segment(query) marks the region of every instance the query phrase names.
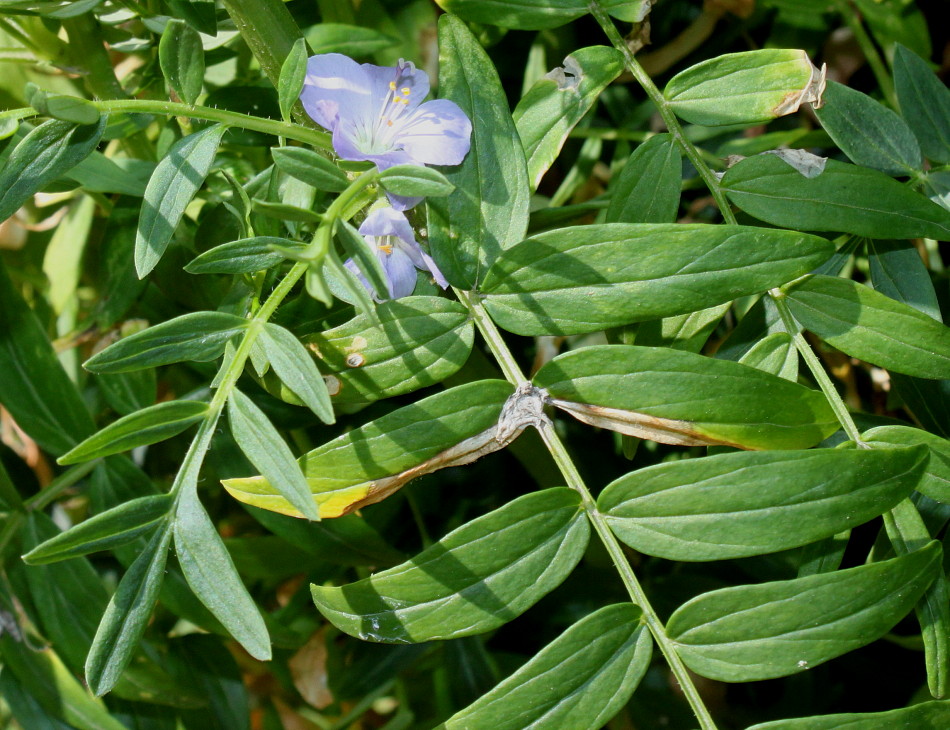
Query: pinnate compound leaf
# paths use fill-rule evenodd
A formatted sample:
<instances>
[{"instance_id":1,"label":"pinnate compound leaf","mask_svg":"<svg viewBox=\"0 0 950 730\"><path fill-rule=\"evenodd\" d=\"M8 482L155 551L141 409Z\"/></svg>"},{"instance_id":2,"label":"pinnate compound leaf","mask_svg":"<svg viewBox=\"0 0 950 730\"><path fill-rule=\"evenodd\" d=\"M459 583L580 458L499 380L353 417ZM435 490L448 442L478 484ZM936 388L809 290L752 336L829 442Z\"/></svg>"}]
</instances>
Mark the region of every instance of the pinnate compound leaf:
<instances>
[{"instance_id":1,"label":"pinnate compound leaf","mask_svg":"<svg viewBox=\"0 0 950 730\"><path fill-rule=\"evenodd\" d=\"M328 192L341 192L347 188L349 181L345 173L327 158L312 150L301 147L279 147L271 150L271 154L278 169L290 176L318 190Z\"/></svg>"},{"instance_id":2,"label":"pinnate compound leaf","mask_svg":"<svg viewBox=\"0 0 950 730\"><path fill-rule=\"evenodd\" d=\"M508 0L437 0L438 4L445 10L466 20L508 28L527 30L538 30L556 27L566 24L588 13L590 4L589 0L519 0L515 2ZM597 0L598 4L619 20L637 23L645 17L649 3L642 0Z\"/></svg>"},{"instance_id":3,"label":"pinnate compound leaf","mask_svg":"<svg viewBox=\"0 0 950 730\"><path fill-rule=\"evenodd\" d=\"M322 518L336 517L381 500L414 478L448 466L469 463L484 454L501 448L513 438L499 438L497 423L504 404L514 389L505 381L485 380L456 387L411 404L345 434L304 455L300 461ZM302 515L263 477L225 479L222 484L233 497L250 505L298 517Z\"/></svg>"},{"instance_id":4,"label":"pinnate compound leaf","mask_svg":"<svg viewBox=\"0 0 950 730\"><path fill-rule=\"evenodd\" d=\"M887 728L906 730L939 730L950 724L950 700L925 702L907 707L884 712L866 713L846 713L772 721L751 726L747 730L880 730Z\"/></svg>"},{"instance_id":5,"label":"pinnate compound leaf","mask_svg":"<svg viewBox=\"0 0 950 730\"><path fill-rule=\"evenodd\" d=\"M726 54L705 60L679 73L670 80L663 92L668 107L679 117L690 123L711 126L738 124L760 124L797 111L801 103L809 102L820 106L825 83L824 72L815 68L803 50L772 48Z\"/></svg>"},{"instance_id":6,"label":"pinnate compound leaf","mask_svg":"<svg viewBox=\"0 0 950 730\"><path fill-rule=\"evenodd\" d=\"M492 630L514 619L561 583L579 561L588 543L590 528L576 491L560 487L527 494L492 512L461 526L406 563L343 587L311 586L314 602L323 615L340 630L364 640L388 643L411 643L468 636Z\"/></svg>"},{"instance_id":7,"label":"pinnate compound leaf","mask_svg":"<svg viewBox=\"0 0 950 730\"><path fill-rule=\"evenodd\" d=\"M829 344L849 355L896 372L921 378L936 379L950 378L950 328L917 310L849 279L815 275L790 285L786 290L788 306L795 318L803 327L819 336Z\"/></svg>"},{"instance_id":8,"label":"pinnate compound leaf","mask_svg":"<svg viewBox=\"0 0 950 730\"><path fill-rule=\"evenodd\" d=\"M439 382L457 371L467 360L473 344L474 327L465 308L458 303L444 298L419 296L384 302L376 308L375 315L361 315L335 328L307 337L307 345L319 359L327 377L333 402L359 404L412 391Z\"/></svg>"},{"instance_id":9,"label":"pinnate compound leaf","mask_svg":"<svg viewBox=\"0 0 950 730\"><path fill-rule=\"evenodd\" d=\"M41 565L114 548L125 544L152 530L171 508L172 500L169 495L162 494L136 498L92 517L66 531L48 539L24 555L22 560L30 565Z\"/></svg>"},{"instance_id":10,"label":"pinnate compound leaf","mask_svg":"<svg viewBox=\"0 0 950 730\"><path fill-rule=\"evenodd\" d=\"M282 496L306 517L313 520L320 519L311 497L308 484L290 449L262 410L249 398L238 390L233 389L228 399L228 417L232 434L240 449L271 484L276 486Z\"/></svg>"},{"instance_id":11,"label":"pinnate compound leaf","mask_svg":"<svg viewBox=\"0 0 950 730\"><path fill-rule=\"evenodd\" d=\"M197 31L180 19L172 18L166 26L159 43L159 60L162 71L169 86L178 98L190 105L195 104L201 92L205 68L204 52L200 35Z\"/></svg>"},{"instance_id":12,"label":"pinnate compound leaf","mask_svg":"<svg viewBox=\"0 0 950 730\"><path fill-rule=\"evenodd\" d=\"M119 679L124 668L128 665L151 616L153 607L163 580L172 530L167 528L157 530L144 549L127 570L111 599L100 623L86 660L85 669L86 682L98 696L109 692Z\"/></svg>"},{"instance_id":13,"label":"pinnate compound leaf","mask_svg":"<svg viewBox=\"0 0 950 730\"><path fill-rule=\"evenodd\" d=\"M727 170L720 183L731 201L749 215L777 226L798 230L844 232L872 238L905 238L926 237L944 239L950 236L950 212L881 172L833 160L827 161L823 172L808 179L776 155L768 154L745 158Z\"/></svg>"},{"instance_id":14,"label":"pinnate compound leaf","mask_svg":"<svg viewBox=\"0 0 950 730\"><path fill-rule=\"evenodd\" d=\"M532 383L548 392L550 403L589 424L656 441L681 445L723 444L746 449L799 449L811 447L838 429L837 422L822 393L751 367L673 349L618 345L586 347L557 356L538 371Z\"/></svg>"},{"instance_id":15,"label":"pinnate compound leaf","mask_svg":"<svg viewBox=\"0 0 950 730\"><path fill-rule=\"evenodd\" d=\"M214 125L203 130L187 136L175 143L156 167L147 185L136 235L134 260L138 278L144 278L158 263L165 251L187 207L203 184L212 166L222 137L226 129L223 125Z\"/></svg>"},{"instance_id":16,"label":"pinnate compound leaf","mask_svg":"<svg viewBox=\"0 0 950 730\"><path fill-rule=\"evenodd\" d=\"M587 616L575 624L492 690L438 727L447 730L521 730L525 728L558 727L580 730L597 730L613 717L628 701L651 663L652 643L649 632L640 622L641 610L634 605L626 603L607 606Z\"/></svg>"},{"instance_id":17,"label":"pinnate compound leaf","mask_svg":"<svg viewBox=\"0 0 950 730\"><path fill-rule=\"evenodd\" d=\"M731 225L615 223L572 227L543 233L526 240L503 253L487 273L482 289L486 308L499 325L512 332L529 335L586 333L626 324L697 311L783 284L813 269L833 254L833 246L825 239L801 233Z\"/></svg>"},{"instance_id":18,"label":"pinnate compound leaf","mask_svg":"<svg viewBox=\"0 0 950 730\"><path fill-rule=\"evenodd\" d=\"M818 119L840 149L856 164L876 169L884 173L898 176L912 174L922 168L922 159L920 147L907 123L898 114L865 94L831 80L826 90L824 107L816 111Z\"/></svg>"},{"instance_id":19,"label":"pinnate compound leaf","mask_svg":"<svg viewBox=\"0 0 950 730\"><path fill-rule=\"evenodd\" d=\"M57 460L62 465L74 464L130 450L137 447L156 443L175 436L203 418L208 410L208 404L198 401L170 401L153 405L118 419L82 442Z\"/></svg>"},{"instance_id":20,"label":"pinnate compound leaf","mask_svg":"<svg viewBox=\"0 0 950 730\"><path fill-rule=\"evenodd\" d=\"M255 658L264 661L271 659L270 637L260 612L244 585L221 539L193 489L186 489L180 498L174 526L174 540L179 562L188 584L198 598L244 648Z\"/></svg>"},{"instance_id":21,"label":"pinnate compound leaf","mask_svg":"<svg viewBox=\"0 0 950 730\"><path fill-rule=\"evenodd\" d=\"M892 449L896 447L922 445L928 446L930 452L930 458L916 490L938 501L950 504L950 441L921 429L908 426L888 425L873 428L862 434L862 438L871 448Z\"/></svg>"},{"instance_id":22,"label":"pinnate compound leaf","mask_svg":"<svg viewBox=\"0 0 950 730\"><path fill-rule=\"evenodd\" d=\"M932 542L924 548L901 557L848 569L789 580L721 589L702 594L678 608L667 623L668 633L687 666L698 674L716 680L736 682L776 678L802 672L880 638L908 613L942 568L940 543Z\"/></svg>"},{"instance_id":23,"label":"pinnate compound leaf","mask_svg":"<svg viewBox=\"0 0 950 730\"><path fill-rule=\"evenodd\" d=\"M315 414L325 423L334 424L335 418L327 387L310 354L297 338L289 330L272 323L267 323L260 335L260 341L271 367L281 382Z\"/></svg>"},{"instance_id":24,"label":"pinnate compound leaf","mask_svg":"<svg viewBox=\"0 0 950 730\"><path fill-rule=\"evenodd\" d=\"M186 361L204 362L216 359L223 353L227 342L233 337L241 333L248 325L248 320L228 313L205 311L185 314L124 338L104 349L85 362L84 367L93 373L118 373Z\"/></svg>"},{"instance_id":25,"label":"pinnate compound leaf","mask_svg":"<svg viewBox=\"0 0 950 730\"><path fill-rule=\"evenodd\" d=\"M934 162L950 163L950 91L917 54L898 43L895 47L894 60L894 73L895 87L902 114L915 135L925 156Z\"/></svg>"},{"instance_id":26,"label":"pinnate compound leaf","mask_svg":"<svg viewBox=\"0 0 950 730\"><path fill-rule=\"evenodd\" d=\"M603 46L593 46L576 50L565 58L563 67L558 67L536 82L518 103L512 115L526 155L529 181L532 189L536 189L542 177L554 162L570 132L591 108L602 91L619 75L623 68L623 57L616 49Z\"/></svg>"},{"instance_id":27,"label":"pinnate compound leaf","mask_svg":"<svg viewBox=\"0 0 950 730\"><path fill-rule=\"evenodd\" d=\"M770 553L815 542L865 522L894 507L914 490L928 460L928 450L920 446L885 450L831 450L739 452L661 464L638 470L611 483L598 498L598 507L613 531L624 543L645 554L681 561L717 560Z\"/></svg>"},{"instance_id":28,"label":"pinnate compound leaf","mask_svg":"<svg viewBox=\"0 0 950 730\"><path fill-rule=\"evenodd\" d=\"M445 277L452 285L472 289L499 253L522 239L526 233L529 210L529 189L524 152L508 108L505 94L494 66L482 46L464 23L454 15L443 15L439 20L439 89L442 96L455 102L472 122L471 148L461 165L444 168L445 178L456 188L449 196L427 200L429 237L434 257Z\"/></svg>"},{"instance_id":29,"label":"pinnate compound leaf","mask_svg":"<svg viewBox=\"0 0 950 730\"><path fill-rule=\"evenodd\" d=\"M225 243L204 252L183 267L191 274L237 274L252 273L277 266L287 259L287 256L275 249L275 247L291 250L304 250L307 245L285 238L266 236L258 236Z\"/></svg>"},{"instance_id":30,"label":"pinnate compound leaf","mask_svg":"<svg viewBox=\"0 0 950 730\"><path fill-rule=\"evenodd\" d=\"M14 148L0 172L0 223L10 217L37 192L69 171L94 151L102 136L106 125L106 118L102 117L98 124L78 126L72 123L54 119L40 125L28 133Z\"/></svg>"},{"instance_id":31,"label":"pinnate compound leaf","mask_svg":"<svg viewBox=\"0 0 950 730\"><path fill-rule=\"evenodd\" d=\"M682 169L682 155L677 144L670 134L664 133L652 137L636 148L618 175L612 177L608 187L611 197L605 220L609 223L674 223L677 217L681 193Z\"/></svg>"}]
</instances>

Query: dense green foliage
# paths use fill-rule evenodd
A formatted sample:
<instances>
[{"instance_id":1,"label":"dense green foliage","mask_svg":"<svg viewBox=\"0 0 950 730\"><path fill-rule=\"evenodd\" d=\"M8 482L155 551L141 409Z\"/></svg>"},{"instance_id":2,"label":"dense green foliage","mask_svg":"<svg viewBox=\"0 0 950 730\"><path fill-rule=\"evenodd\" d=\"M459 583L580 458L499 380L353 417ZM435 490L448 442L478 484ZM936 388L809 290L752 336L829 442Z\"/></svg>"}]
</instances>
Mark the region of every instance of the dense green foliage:
<instances>
[{"instance_id":1,"label":"dense green foliage","mask_svg":"<svg viewBox=\"0 0 950 730\"><path fill-rule=\"evenodd\" d=\"M0 727L92 730L430 728L520 730L950 727L950 611L945 552L950 516L950 260L950 91L941 79L950 45L938 1L885 0L0 0Z\"/></svg>"}]
</instances>

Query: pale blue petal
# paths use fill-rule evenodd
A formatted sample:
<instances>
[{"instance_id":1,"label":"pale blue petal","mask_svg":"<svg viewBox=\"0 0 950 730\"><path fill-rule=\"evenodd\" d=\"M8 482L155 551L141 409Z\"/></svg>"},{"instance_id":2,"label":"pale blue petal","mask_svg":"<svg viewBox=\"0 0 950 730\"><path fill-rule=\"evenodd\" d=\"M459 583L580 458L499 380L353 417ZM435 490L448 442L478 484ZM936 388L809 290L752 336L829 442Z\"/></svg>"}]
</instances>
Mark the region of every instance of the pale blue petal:
<instances>
[{"instance_id":1,"label":"pale blue petal","mask_svg":"<svg viewBox=\"0 0 950 730\"><path fill-rule=\"evenodd\" d=\"M453 102L448 100L433 100L423 104L409 115L399 120L400 125L394 141L419 164L458 165L469 151L472 126L470 121L463 111Z\"/></svg>"},{"instance_id":2,"label":"pale blue petal","mask_svg":"<svg viewBox=\"0 0 950 730\"><path fill-rule=\"evenodd\" d=\"M380 258L389 286L391 298L396 299L410 295L415 287L417 278L416 269L411 260L400 247L395 247L390 255L382 254Z\"/></svg>"},{"instance_id":3,"label":"pale blue petal","mask_svg":"<svg viewBox=\"0 0 950 730\"><path fill-rule=\"evenodd\" d=\"M373 99L377 109L380 109L387 100L391 90L390 82L396 83L397 97L408 99L407 109L411 109L419 105L429 93L430 83L426 72L416 68L414 64L410 62L401 61L401 65L393 67L382 67L364 63L363 67L372 82L373 88ZM410 93L406 95L401 92L403 88L408 88Z\"/></svg>"},{"instance_id":4,"label":"pale blue petal","mask_svg":"<svg viewBox=\"0 0 950 730\"><path fill-rule=\"evenodd\" d=\"M335 129L340 118L352 120L366 119L374 114L371 90L372 82L365 69L351 59L341 54L332 53L316 55L308 59L307 72L300 98L307 113L320 125L331 131Z\"/></svg>"},{"instance_id":5,"label":"pale blue petal","mask_svg":"<svg viewBox=\"0 0 950 730\"><path fill-rule=\"evenodd\" d=\"M359 227L358 232L363 235L376 237L387 236L394 236L409 244L416 244L415 234L406 216L392 208L382 207L372 211Z\"/></svg>"}]
</instances>

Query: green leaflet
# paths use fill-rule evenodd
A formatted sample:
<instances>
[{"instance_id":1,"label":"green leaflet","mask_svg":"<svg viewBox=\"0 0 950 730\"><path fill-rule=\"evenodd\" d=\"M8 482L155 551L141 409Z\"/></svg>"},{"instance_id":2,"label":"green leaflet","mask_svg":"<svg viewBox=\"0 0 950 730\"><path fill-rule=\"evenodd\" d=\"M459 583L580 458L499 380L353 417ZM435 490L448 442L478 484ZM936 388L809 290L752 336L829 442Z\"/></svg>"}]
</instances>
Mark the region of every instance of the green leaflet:
<instances>
[{"instance_id":1,"label":"green leaflet","mask_svg":"<svg viewBox=\"0 0 950 730\"><path fill-rule=\"evenodd\" d=\"M139 278L144 278L158 263L165 251L188 205L203 184L213 164L218 147L226 128L221 125L214 125L177 141L156 167L147 186L138 226L135 245L135 267Z\"/></svg>"},{"instance_id":2,"label":"green leaflet","mask_svg":"<svg viewBox=\"0 0 950 730\"><path fill-rule=\"evenodd\" d=\"M445 10L469 21L525 30L539 30L567 24L589 12L589 2L584 0L511 0L436 0ZM619 20L630 22L639 22L645 18L649 10L650 3L640 0L598 0L598 4Z\"/></svg>"},{"instance_id":3,"label":"green leaflet","mask_svg":"<svg viewBox=\"0 0 950 730\"><path fill-rule=\"evenodd\" d=\"M797 321L806 329L818 335L829 344L852 356L894 371L916 377L933 379L950 378L950 328L915 309L849 279L816 275L790 285L786 290L788 306Z\"/></svg>"},{"instance_id":4,"label":"green leaflet","mask_svg":"<svg viewBox=\"0 0 950 730\"><path fill-rule=\"evenodd\" d=\"M320 191L333 192L340 192L346 189L349 184L346 174L326 157L312 150L301 147L279 147L271 149L271 154L278 169L290 176L307 184Z\"/></svg>"},{"instance_id":5,"label":"green leaflet","mask_svg":"<svg viewBox=\"0 0 950 730\"><path fill-rule=\"evenodd\" d=\"M774 332L764 337L751 348L738 360L742 364L747 365L781 377L792 382L797 382L798 374L798 352L790 335L784 332Z\"/></svg>"},{"instance_id":6,"label":"green leaflet","mask_svg":"<svg viewBox=\"0 0 950 730\"><path fill-rule=\"evenodd\" d=\"M931 542L927 547L901 557L848 569L790 580L721 589L702 594L678 608L667 623L667 630L685 664L701 676L732 682L776 678L798 673L865 645L885 634L909 611L931 583L940 567L942 553L939 543Z\"/></svg>"},{"instance_id":7,"label":"green leaflet","mask_svg":"<svg viewBox=\"0 0 950 730\"><path fill-rule=\"evenodd\" d=\"M900 728L908 730L938 730L950 724L950 701L930 701L886 712L868 713L851 713L827 715L774 721L749 726L748 730L881 730L885 728Z\"/></svg>"},{"instance_id":8,"label":"green leaflet","mask_svg":"<svg viewBox=\"0 0 950 730\"><path fill-rule=\"evenodd\" d=\"M463 305L444 298L419 296L384 302L378 306L374 316L361 315L340 326L306 338L307 345L319 359L322 370L326 373L333 403L359 404L412 391L439 382L457 371L466 361L472 348L474 328Z\"/></svg>"},{"instance_id":9,"label":"green leaflet","mask_svg":"<svg viewBox=\"0 0 950 730\"><path fill-rule=\"evenodd\" d=\"M803 102L819 103L824 86L824 73L815 68L804 50L770 48L722 55L705 60L679 73L670 80L663 92L667 104L677 116L690 123L708 126L766 123L777 117L796 112Z\"/></svg>"},{"instance_id":10,"label":"green leaflet","mask_svg":"<svg viewBox=\"0 0 950 730\"><path fill-rule=\"evenodd\" d=\"M609 223L619 222L630 223L673 223L676 219L680 201L682 174L682 156L679 146L669 133L654 135L636 148L618 175L611 178L608 188L611 196L605 219Z\"/></svg>"},{"instance_id":11,"label":"green leaflet","mask_svg":"<svg viewBox=\"0 0 950 730\"><path fill-rule=\"evenodd\" d=\"M642 438L682 445L724 444L747 449L798 449L811 447L839 428L823 394L749 366L683 351L635 346L610 345L587 347L559 355L541 368L532 381L537 387L546 389L553 404L584 422Z\"/></svg>"},{"instance_id":12,"label":"green leaflet","mask_svg":"<svg viewBox=\"0 0 950 730\"><path fill-rule=\"evenodd\" d=\"M235 388L228 397L228 418L232 436L240 449L271 484L276 486L280 494L307 518L313 520L320 519L310 495L309 487L290 449L262 410L249 398Z\"/></svg>"},{"instance_id":13,"label":"green leaflet","mask_svg":"<svg viewBox=\"0 0 950 730\"><path fill-rule=\"evenodd\" d=\"M454 185L446 179L444 175L435 169L413 164L403 164L388 168L379 174L379 182L383 189L390 193L401 196L442 197L449 195L454 189Z\"/></svg>"},{"instance_id":14,"label":"green leaflet","mask_svg":"<svg viewBox=\"0 0 950 730\"><path fill-rule=\"evenodd\" d=\"M301 457L301 462L322 518L341 516L367 504L378 502L413 478L446 466L466 463L489 451L501 448L505 441L496 439L498 418L504 403L514 389L505 381L485 380L453 388L399 409L331 441ZM301 514L262 477L226 479L222 483L232 496L250 505L295 516Z\"/></svg>"},{"instance_id":15,"label":"green leaflet","mask_svg":"<svg viewBox=\"0 0 950 730\"><path fill-rule=\"evenodd\" d=\"M343 587L311 586L314 602L328 620L343 631L364 640L393 643L411 643L473 635L494 629L517 617L562 582L578 562L587 546L590 528L577 493L563 486L525 495L496 510L461 526L408 562Z\"/></svg>"},{"instance_id":16,"label":"green leaflet","mask_svg":"<svg viewBox=\"0 0 950 730\"><path fill-rule=\"evenodd\" d=\"M623 70L623 57L615 49L603 46L593 46L575 51L565 58L563 67L558 67L536 82L518 103L512 115L527 158L528 179L532 190L536 189L542 177L556 159L570 132L591 108L600 94Z\"/></svg>"},{"instance_id":17,"label":"green leaflet","mask_svg":"<svg viewBox=\"0 0 950 730\"><path fill-rule=\"evenodd\" d=\"M915 308L938 321L943 322L935 289L928 270L915 246L909 241L876 240L870 239L866 242L872 285L875 290L897 301Z\"/></svg>"},{"instance_id":18,"label":"green leaflet","mask_svg":"<svg viewBox=\"0 0 950 730\"><path fill-rule=\"evenodd\" d=\"M357 58L370 56L377 52L397 45L399 41L395 38L372 28L340 23L322 22L307 29L305 33L306 39L315 54L319 54L335 52Z\"/></svg>"},{"instance_id":19,"label":"green leaflet","mask_svg":"<svg viewBox=\"0 0 950 730\"><path fill-rule=\"evenodd\" d=\"M188 272L194 274L237 274L252 273L277 266L288 258L285 254L274 249L278 247L291 250L305 250L305 244L285 238L266 236L258 236L236 240L222 244L202 253L183 267Z\"/></svg>"},{"instance_id":20,"label":"green leaflet","mask_svg":"<svg viewBox=\"0 0 950 730\"><path fill-rule=\"evenodd\" d=\"M813 231L845 232L872 238L904 238L927 237L943 239L950 235L950 212L877 170L829 160L820 174L808 179L776 155L766 154L744 159L727 170L720 183L732 202L747 213L759 219L780 227Z\"/></svg>"},{"instance_id":21,"label":"green leaflet","mask_svg":"<svg viewBox=\"0 0 950 730\"><path fill-rule=\"evenodd\" d=\"M203 362L214 360L223 353L228 340L242 332L248 326L249 320L222 312L190 312L124 338L104 349L85 362L84 367L93 373L111 373L124 372L189 360Z\"/></svg>"},{"instance_id":22,"label":"green leaflet","mask_svg":"<svg viewBox=\"0 0 950 730\"><path fill-rule=\"evenodd\" d=\"M299 401L303 403L326 424L334 424L335 418L327 387L310 354L293 333L278 325L268 322L260 334L259 341L274 373Z\"/></svg>"},{"instance_id":23,"label":"green leaflet","mask_svg":"<svg viewBox=\"0 0 950 730\"><path fill-rule=\"evenodd\" d=\"M902 449L739 452L661 464L639 470L610 483L598 499L598 507L618 538L641 553L682 561L717 560L770 553L815 542L865 522L889 510L913 491L926 465L929 451L921 446Z\"/></svg>"},{"instance_id":24,"label":"green leaflet","mask_svg":"<svg viewBox=\"0 0 950 730\"><path fill-rule=\"evenodd\" d=\"M205 69L204 53L200 36L198 32L181 20L172 18L166 26L159 43L159 58L161 69L170 88L183 102L194 105L201 92Z\"/></svg>"},{"instance_id":25,"label":"green leaflet","mask_svg":"<svg viewBox=\"0 0 950 730\"><path fill-rule=\"evenodd\" d=\"M450 14L439 18L439 89L442 96L457 103L473 122L471 149L461 164L444 170L445 176L456 189L449 196L427 200L430 245L440 269L451 284L467 289L474 288L498 254L524 237L528 221L529 189L524 152L496 70L481 45L462 21Z\"/></svg>"},{"instance_id":26,"label":"green leaflet","mask_svg":"<svg viewBox=\"0 0 950 730\"><path fill-rule=\"evenodd\" d=\"M147 545L124 574L102 618L86 660L85 669L86 680L92 690L98 695L104 694L113 688L132 656L151 616L163 579L172 532L170 528L157 530Z\"/></svg>"},{"instance_id":27,"label":"green leaflet","mask_svg":"<svg viewBox=\"0 0 950 730\"><path fill-rule=\"evenodd\" d=\"M0 223L10 217L37 192L69 171L95 150L106 126L106 118L102 117L98 124L80 126L60 120L49 120L29 132L10 153L5 165L0 168Z\"/></svg>"},{"instance_id":28,"label":"green leaflet","mask_svg":"<svg viewBox=\"0 0 950 730\"><path fill-rule=\"evenodd\" d=\"M40 565L117 547L128 543L154 528L160 520L166 516L170 509L172 502L170 495L161 494L133 499L92 517L66 531L47 539L24 555L23 560L29 565Z\"/></svg>"},{"instance_id":29,"label":"green leaflet","mask_svg":"<svg viewBox=\"0 0 950 730\"><path fill-rule=\"evenodd\" d=\"M824 106L815 111L819 120L839 148L856 164L876 169L887 174L900 176L912 174L922 169L922 159L920 147L907 123L899 115L863 93L831 81L826 89Z\"/></svg>"},{"instance_id":30,"label":"green leaflet","mask_svg":"<svg viewBox=\"0 0 950 730\"><path fill-rule=\"evenodd\" d=\"M58 463L65 465L83 462L159 442L177 435L204 417L208 410L208 404L197 401L170 401L153 405L118 419L85 440L58 459Z\"/></svg>"},{"instance_id":31,"label":"green leaflet","mask_svg":"<svg viewBox=\"0 0 950 730\"><path fill-rule=\"evenodd\" d=\"M292 108L298 101L305 81L307 62L307 42L302 38L297 38L281 66L278 83L278 101L281 112L281 116L284 121L292 121Z\"/></svg>"},{"instance_id":32,"label":"green leaflet","mask_svg":"<svg viewBox=\"0 0 950 730\"><path fill-rule=\"evenodd\" d=\"M895 87L902 114L915 135L925 156L934 162L950 163L950 91L919 56L897 42L894 53L894 75Z\"/></svg>"},{"instance_id":33,"label":"green leaflet","mask_svg":"<svg viewBox=\"0 0 950 730\"><path fill-rule=\"evenodd\" d=\"M487 273L482 288L486 308L499 325L512 332L529 335L586 333L621 325L705 309L739 297L762 292L810 271L831 256L833 246L824 239L802 233L732 225L611 223L562 229L536 235L504 252Z\"/></svg>"},{"instance_id":34,"label":"green leaflet","mask_svg":"<svg viewBox=\"0 0 950 730\"><path fill-rule=\"evenodd\" d=\"M944 503L950 503L950 441L921 429L905 426L894 425L875 427L862 434L862 439L873 448L889 448L922 444L930 448L930 458L920 482L916 488L919 492Z\"/></svg>"},{"instance_id":35,"label":"green leaflet","mask_svg":"<svg viewBox=\"0 0 950 730\"><path fill-rule=\"evenodd\" d=\"M74 383L70 380L56 356L43 328L35 315L15 288L7 273L4 263L0 260L0 380L0 401L26 433L42 447L55 456L66 452L95 430L95 425Z\"/></svg>"},{"instance_id":36,"label":"green leaflet","mask_svg":"<svg viewBox=\"0 0 950 730\"><path fill-rule=\"evenodd\" d=\"M270 638L259 609L247 591L216 529L199 501L194 489L186 488L179 500L178 508L173 526L174 542L179 562L188 584L195 594L236 640L255 658L264 661L271 659Z\"/></svg>"},{"instance_id":37,"label":"green leaflet","mask_svg":"<svg viewBox=\"0 0 950 730\"><path fill-rule=\"evenodd\" d=\"M640 622L641 609L628 603L607 606L587 616L575 624L492 690L438 727L447 730L519 730L532 727L557 727L575 730L598 730L624 706L638 685L650 663L652 643L649 632Z\"/></svg>"}]
</instances>

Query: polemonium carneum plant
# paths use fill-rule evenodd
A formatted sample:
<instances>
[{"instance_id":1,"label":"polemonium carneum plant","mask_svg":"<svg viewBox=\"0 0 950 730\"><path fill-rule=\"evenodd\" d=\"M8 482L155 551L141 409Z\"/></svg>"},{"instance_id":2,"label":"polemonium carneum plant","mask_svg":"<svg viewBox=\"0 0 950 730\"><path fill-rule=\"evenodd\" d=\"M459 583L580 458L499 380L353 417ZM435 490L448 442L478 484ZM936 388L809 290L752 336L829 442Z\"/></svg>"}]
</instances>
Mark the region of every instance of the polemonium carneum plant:
<instances>
[{"instance_id":1,"label":"polemonium carneum plant","mask_svg":"<svg viewBox=\"0 0 950 730\"><path fill-rule=\"evenodd\" d=\"M424 102L430 87L428 75L403 59L394 67L359 64L348 57L337 53L315 55L309 59L301 100L306 111L316 122L331 132L333 149L342 160L373 162L381 171L399 164L430 165L455 165L461 162L469 150L472 125L466 114L452 101L440 99ZM392 205L400 211L413 207L422 198L391 195Z\"/></svg>"},{"instance_id":2,"label":"polemonium carneum plant","mask_svg":"<svg viewBox=\"0 0 950 730\"><path fill-rule=\"evenodd\" d=\"M374 299L381 301L387 298L395 299L410 295L416 284L416 269L430 272L436 283L445 290L448 284L435 262L421 247L417 241L412 227L404 214L389 206L373 210L358 228L380 261L388 286L388 297L375 291L364 274L359 269L351 257L344 265L356 274L365 287L373 293Z\"/></svg>"},{"instance_id":3,"label":"polemonium carneum plant","mask_svg":"<svg viewBox=\"0 0 950 730\"><path fill-rule=\"evenodd\" d=\"M741 21L697 0L332 0L112 1L0 0L0 130L0 726L92 729L246 727L521 729L805 730L949 727L950 606L943 554L950 517L950 288L950 92L931 68L950 39L935 2L809 2L822 12L796 12L764 0ZM840 82L869 56L851 86L824 82L807 53L782 43L805 37ZM426 101L430 80L402 57L438 69L437 101ZM843 29L860 41L842 53L822 51ZM654 47L635 55L649 13Z\"/></svg>"}]
</instances>

